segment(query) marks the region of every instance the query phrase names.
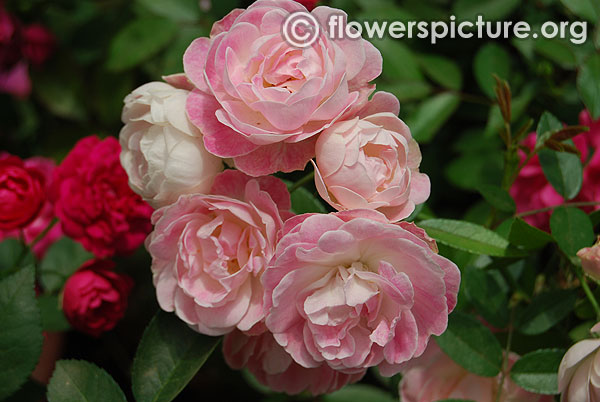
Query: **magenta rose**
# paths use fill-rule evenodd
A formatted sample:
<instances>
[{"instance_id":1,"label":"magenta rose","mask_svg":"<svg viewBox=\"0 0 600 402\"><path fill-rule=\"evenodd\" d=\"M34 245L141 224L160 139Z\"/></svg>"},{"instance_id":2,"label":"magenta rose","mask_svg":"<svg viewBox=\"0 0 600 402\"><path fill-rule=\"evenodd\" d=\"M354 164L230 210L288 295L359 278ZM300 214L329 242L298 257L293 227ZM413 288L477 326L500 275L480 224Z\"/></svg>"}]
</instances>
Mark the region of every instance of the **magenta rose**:
<instances>
[{"instance_id":1,"label":"magenta rose","mask_svg":"<svg viewBox=\"0 0 600 402\"><path fill-rule=\"evenodd\" d=\"M0 230L9 230L22 229L31 223L38 215L46 200L45 185L45 181L43 173L37 169L30 166L26 166L20 158L6 154L0 157Z\"/></svg>"},{"instance_id":2,"label":"magenta rose","mask_svg":"<svg viewBox=\"0 0 600 402\"><path fill-rule=\"evenodd\" d=\"M93 135L79 141L59 166L54 171L51 196L54 201L56 215L60 219L63 232L70 237L78 241L88 250L102 258L118 254L128 254L140 246L151 229L150 217L153 209L129 188L127 175L120 163L119 158L121 149L118 140L112 137L101 140Z\"/></svg>"},{"instance_id":3,"label":"magenta rose","mask_svg":"<svg viewBox=\"0 0 600 402\"><path fill-rule=\"evenodd\" d=\"M559 205L565 202L562 196L558 194L547 180L543 172L538 156L536 155L524 166L510 189L510 193L516 203L518 213ZM588 126L590 130L574 137L573 142L581 154L582 162L584 166L582 187L580 193L571 201L580 202L600 201L600 152L595 151L600 144L600 119L594 122L585 109L579 116L580 124ZM549 221L551 210L538 213L523 217L528 223L549 232ZM536 142L536 133L530 133L521 144L532 150ZM600 208L600 206L582 208L587 212ZM524 152L520 151L521 162L526 158Z\"/></svg>"},{"instance_id":4,"label":"magenta rose","mask_svg":"<svg viewBox=\"0 0 600 402\"><path fill-rule=\"evenodd\" d=\"M284 225L275 255L263 277L265 289L265 306L268 310L266 325L280 345L303 367L312 368L327 364L332 368L347 373L356 373L368 367L377 366L384 375L391 375L399 370L399 364L423 353L431 335L439 335L446 329L449 312L454 308L460 281L460 271L451 261L437 254L434 242L412 223L390 224L383 214L370 210L355 210L328 214L304 214L289 219Z\"/></svg>"},{"instance_id":5,"label":"magenta rose","mask_svg":"<svg viewBox=\"0 0 600 402\"><path fill-rule=\"evenodd\" d=\"M338 122L321 133L316 144L315 184L321 197L337 210L358 209L374 209L385 214L390 221L394 222L408 217L413 211L416 205L426 201L430 193L430 182L428 176L419 172L421 154L418 145L411 135L409 128L392 112L382 112L350 120Z\"/></svg>"},{"instance_id":6,"label":"magenta rose","mask_svg":"<svg viewBox=\"0 0 600 402\"><path fill-rule=\"evenodd\" d=\"M30 223L22 228L24 239L27 243L31 243L35 239L49 226L55 216L53 204L46 198L36 218ZM51 186L52 174L55 164L52 160L41 157L32 157L23 161L23 166L28 169L33 169L38 171L44 178L44 191L48 192ZM62 236L61 226L56 224L40 239L36 243L33 248L33 252L38 258L42 257L49 246ZM0 230L0 240L9 237L16 238L20 236L20 230ZM0 154L0 159L8 156L8 154Z\"/></svg>"},{"instance_id":7,"label":"magenta rose","mask_svg":"<svg viewBox=\"0 0 600 402\"><path fill-rule=\"evenodd\" d=\"M403 377L399 387L399 393L403 402L431 402L450 399L463 400L470 400L480 402L550 402L554 400L553 396L534 394L522 389L513 382L508 375L504 378L500 399L496 399L501 375L494 377L483 377L470 373L461 367L445 354L440 349L435 343L431 342L422 356L412 361L408 362L403 370ZM509 370L518 359L518 355L511 353L509 357Z\"/></svg>"},{"instance_id":8,"label":"magenta rose","mask_svg":"<svg viewBox=\"0 0 600 402\"><path fill-rule=\"evenodd\" d=\"M254 179L236 170L227 170L216 176L210 195L198 194L181 196L175 204L157 210L153 216L154 230L145 244L152 257L152 271L159 304L165 311L173 311L183 320L199 332L209 335L222 335L236 328L245 331L262 331L261 322L266 314L263 308L263 288L260 279L268 262L274 253L277 234L289 214L290 200L286 186L281 180L268 176Z\"/></svg>"},{"instance_id":9,"label":"magenta rose","mask_svg":"<svg viewBox=\"0 0 600 402\"><path fill-rule=\"evenodd\" d=\"M380 74L383 60L377 49L365 40L330 40L328 33L327 17L333 13L343 16L342 26L346 17L342 11L326 7L317 7L310 13L320 25L318 39L310 47L298 48L287 43L282 32L283 21L293 12L308 12L303 5L291 0L258 0L245 10L237 9L213 25L210 38L198 38L189 47L184 56L184 69L187 76L197 88L188 97L187 108L188 116L204 135L205 149L218 156L233 159L237 168L252 176L264 175L279 171L289 172L303 168L314 153L315 135L346 114L351 114L363 106L375 86L368 83Z\"/></svg>"},{"instance_id":10,"label":"magenta rose","mask_svg":"<svg viewBox=\"0 0 600 402\"><path fill-rule=\"evenodd\" d=\"M325 364L315 368L306 368L296 363L286 351L276 342L271 333L267 332L257 336L248 336L237 330L235 330L224 337L223 350L225 360L229 366L235 369L247 368L260 383L275 391L290 394L298 394L307 390L313 395L325 394L333 392L348 384L359 381L363 376L366 370L351 374L347 374L334 370Z\"/></svg>"},{"instance_id":11,"label":"magenta rose","mask_svg":"<svg viewBox=\"0 0 600 402\"><path fill-rule=\"evenodd\" d=\"M64 288L62 300L62 307L68 321L75 329L94 336L98 336L114 327L124 316L127 306L127 298L133 286L133 280L127 276L113 271L115 264L109 260L93 260L87 262L66 281Z\"/></svg>"}]
</instances>

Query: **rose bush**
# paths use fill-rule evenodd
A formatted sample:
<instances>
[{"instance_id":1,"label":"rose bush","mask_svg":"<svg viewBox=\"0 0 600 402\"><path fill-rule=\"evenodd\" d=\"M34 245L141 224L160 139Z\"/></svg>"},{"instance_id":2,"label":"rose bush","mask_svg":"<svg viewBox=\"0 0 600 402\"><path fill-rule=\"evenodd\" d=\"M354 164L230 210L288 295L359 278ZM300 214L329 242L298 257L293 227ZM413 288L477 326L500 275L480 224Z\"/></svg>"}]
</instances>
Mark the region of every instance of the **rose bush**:
<instances>
[{"instance_id":1,"label":"rose bush","mask_svg":"<svg viewBox=\"0 0 600 402\"><path fill-rule=\"evenodd\" d=\"M303 367L312 368L326 364L335 369L350 374L357 373L367 367L378 366L383 375L391 375L399 370L399 364L423 353L431 335L442 333L446 328L449 313L454 308L460 280L460 274L455 264L437 254L434 242L425 236L424 232L410 223L390 224L383 214L368 210L354 210L325 215L317 214L304 214L289 219L283 227L274 257L262 278L265 289L265 308L269 311L265 324L280 345Z\"/></svg>"},{"instance_id":2,"label":"rose bush","mask_svg":"<svg viewBox=\"0 0 600 402\"><path fill-rule=\"evenodd\" d=\"M222 335L237 328L243 331L260 332L264 330L260 322L264 319L262 275L274 252L277 235L289 213L290 199L284 183L273 177L265 177L254 179L238 171L228 170L217 176L210 195L197 194L181 196L176 203L158 210L153 215L154 230L145 243L152 258L152 272L159 304L165 311L173 311L183 320L199 332L210 335Z\"/></svg>"},{"instance_id":3,"label":"rose bush","mask_svg":"<svg viewBox=\"0 0 600 402\"><path fill-rule=\"evenodd\" d=\"M161 82L151 82L138 88L125 98L122 119L125 124L120 133L121 153L121 163L127 172L131 188L156 208L174 203L181 194L205 193L209 191L215 176L224 168L221 159L208 153L204 147L201 134L197 128L190 123L185 114L185 105L189 91Z\"/></svg>"},{"instance_id":4,"label":"rose bush","mask_svg":"<svg viewBox=\"0 0 600 402\"><path fill-rule=\"evenodd\" d=\"M250 175L257 176L281 171L288 172L304 168L309 159L314 156L314 142L318 133L352 110L360 110L375 87L369 83L381 73L382 59L377 49L365 40L330 40L327 34L327 17L334 12L342 11L319 6L310 13L319 22L321 29L317 41L309 47L301 49L292 46L281 36L281 26L289 13L307 11L300 3L284 0L258 0L245 10L237 9L212 26L210 38L197 38L184 54L184 71L196 88L188 97L187 112L192 122L199 127L207 150L216 155L233 159L237 168Z\"/></svg>"}]
</instances>

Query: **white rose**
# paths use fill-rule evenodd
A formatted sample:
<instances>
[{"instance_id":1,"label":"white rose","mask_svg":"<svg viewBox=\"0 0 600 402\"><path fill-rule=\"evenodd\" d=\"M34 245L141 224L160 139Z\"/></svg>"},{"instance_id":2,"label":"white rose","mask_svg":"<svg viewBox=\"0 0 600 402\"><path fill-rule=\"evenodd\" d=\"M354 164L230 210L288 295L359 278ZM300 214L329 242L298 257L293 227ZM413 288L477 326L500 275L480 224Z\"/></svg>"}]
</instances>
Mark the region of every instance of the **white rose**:
<instances>
[{"instance_id":1,"label":"white rose","mask_svg":"<svg viewBox=\"0 0 600 402\"><path fill-rule=\"evenodd\" d=\"M164 82L152 82L141 86L126 97L121 121L125 124L120 133L120 141L122 149L120 157L122 164L128 175L131 188L155 208L171 204L177 200L180 195L194 193L208 193L214 178L223 168L222 160L206 151L200 131L190 123L186 115L185 108L188 91L176 88Z\"/></svg>"}]
</instances>

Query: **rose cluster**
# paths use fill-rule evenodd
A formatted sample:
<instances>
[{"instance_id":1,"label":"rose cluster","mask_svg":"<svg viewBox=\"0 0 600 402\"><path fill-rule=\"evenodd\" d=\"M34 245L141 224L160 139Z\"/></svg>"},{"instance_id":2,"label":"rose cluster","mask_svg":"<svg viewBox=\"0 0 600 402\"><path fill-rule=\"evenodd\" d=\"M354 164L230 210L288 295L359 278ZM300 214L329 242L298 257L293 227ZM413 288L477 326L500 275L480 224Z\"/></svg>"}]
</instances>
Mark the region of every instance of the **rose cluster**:
<instances>
[{"instance_id":1,"label":"rose cluster","mask_svg":"<svg viewBox=\"0 0 600 402\"><path fill-rule=\"evenodd\" d=\"M153 230L144 244L152 257L153 280L159 305L202 334L225 337L223 348L226 360L232 368L247 368L262 383L277 391L327 393L359 380L369 367L377 367L384 376L400 372L402 363L424 354L431 336L445 332L449 314L456 304L461 274L455 264L438 254L436 243L421 228L404 220L430 196L430 179L419 171L421 153L406 124L398 118L399 102L391 93L375 92L372 82L382 71L382 56L367 40L332 40L327 33L327 16L344 12L324 6L314 8L310 14L321 24L317 41L301 49L286 42L280 28L291 13L309 11L300 3L290 0L258 0L246 9L236 9L214 24L209 37L194 39L183 56L184 72L141 86L125 98L121 135L121 162L128 175L130 187L156 209L152 216ZM319 196L338 212L293 215L287 186L271 173L304 170L311 160ZM92 237L94 246L106 248L92 214L68 227L72 234ZM67 216L82 203L62 211Z\"/></svg>"},{"instance_id":2,"label":"rose cluster","mask_svg":"<svg viewBox=\"0 0 600 402\"><path fill-rule=\"evenodd\" d=\"M123 316L127 305L127 298L134 282L127 276L113 270L115 264L107 258L117 255L129 254L141 245L151 229L150 217L153 209L129 188L127 175L120 163L121 148L118 141L111 137L102 140L95 136L89 136L79 141L58 167L51 159L35 157L24 160L8 154L0 154L0 238L21 238L39 260L43 259L48 249L61 237L67 236L78 242L96 257L85 263L67 279L62 292L62 307L66 317L73 327L83 332L96 336L113 328Z\"/></svg>"}]
</instances>

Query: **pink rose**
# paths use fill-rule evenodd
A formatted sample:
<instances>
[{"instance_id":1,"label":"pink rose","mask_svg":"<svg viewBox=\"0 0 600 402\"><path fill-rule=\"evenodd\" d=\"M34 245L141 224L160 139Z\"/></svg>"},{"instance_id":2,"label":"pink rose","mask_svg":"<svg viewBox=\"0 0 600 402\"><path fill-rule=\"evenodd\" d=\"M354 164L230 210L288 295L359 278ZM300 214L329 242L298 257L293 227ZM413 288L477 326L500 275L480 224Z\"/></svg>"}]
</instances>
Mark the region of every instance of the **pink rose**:
<instances>
[{"instance_id":1,"label":"pink rose","mask_svg":"<svg viewBox=\"0 0 600 402\"><path fill-rule=\"evenodd\" d=\"M329 39L327 19L332 14L343 16L342 26L347 16L340 10L319 6L310 13L320 25L319 35L315 43L305 48L293 47L285 41L282 29L286 17L295 12L308 12L304 6L292 0L258 0L245 10L237 9L213 25L210 38L198 38L189 47L184 56L184 69L187 76L197 88L188 97L187 110L190 120L202 130L206 149L215 155L233 159L237 168L254 177L280 171L288 172L303 169L308 160L314 156L315 135L342 117L360 109L374 89L369 83L381 73L382 59L377 49L365 40L333 40Z\"/></svg>"},{"instance_id":2,"label":"pink rose","mask_svg":"<svg viewBox=\"0 0 600 402\"><path fill-rule=\"evenodd\" d=\"M586 339L577 343L570 348L564 356L560 364L558 373L559 391L562 395L561 402L594 402L600 399L600 355L598 351L600 347L600 339ZM591 329L591 332L599 332L600 328L600 322Z\"/></svg>"},{"instance_id":3,"label":"pink rose","mask_svg":"<svg viewBox=\"0 0 600 402\"><path fill-rule=\"evenodd\" d=\"M183 320L199 332L210 335L222 335L236 328L245 331L262 331L260 324L265 315L263 307L263 288L260 279L265 268L274 253L277 232L281 229L285 217L289 216L290 200L286 186L282 181L271 176L254 179L238 171L227 170L216 177L210 195L197 194L181 196L175 204L157 210L153 216L154 230L146 241L146 246L153 259L152 270L159 304L165 311L174 311Z\"/></svg>"},{"instance_id":4,"label":"pink rose","mask_svg":"<svg viewBox=\"0 0 600 402\"><path fill-rule=\"evenodd\" d=\"M378 366L384 375L391 375L399 370L398 364L423 353L431 335L439 335L447 328L447 315L455 307L460 278L459 270L452 262L438 255L431 246L432 240L423 236L423 231L411 223L390 224L383 214L370 210L354 210L328 214L304 214L289 219L284 225L275 255L263 277L265 289L265 308L269 309L265 324L280 345L303 367L312 368L327 364L332 368L349 374L359 372L367 367Z\"/></svg>"},{"instance_id":5,"label":"pink rose","mask_svg":"<svg viewBox=\"0 0 600 402\"><path fill-rule=\"evenodd\" d=\"M153 209L129 188L127 174L119 162L120 144L113 136L102 140L92 135L79 141L59 166L54 170L51 197L54 201L56 215L60 219L63 232L70 237L80 242L86 249L103 258L117 254L128 254L140 246L151 229L150 217Z\"/></svg>"},{"instance_id":6,"label":"pink rose","mask_svg":"<svg viewBox=\"0 0 600 402\"><path fill-rule=\"evenodd\" d=\"M66 281L62 299L62 308L69 323L78 330L94 336L99 336L104 332L112 329L124 316L127 306L127 298L133 286L133 279L123 274L119 274L113 271L115 263L109 260L93 260L87 262Z\"/></svg>"},{"instance_id":7,"label":"pink rose","mask_svg":"<svg viewBox=\"0 0 600 402\"><path fill-rule=\"evenodd\" d=\"M448 399L463 399L481 402L496 402L500 378L500 374L496 377L481 377L469 372L455 363L452 359L442 352L435 343L431 342L427 348L426 352L419 358L407 363L403 371L403 377L399 387L399 393L403 402L431 402ZM553 402L553 397L549 395L540 395L531 393L521 388L512 382L509 376L506 376L502 387L500 402ZM518 355L511 353L509 359L509 369L518 359Z\"/></svg>"},{"instance_id":8,"label":"pink rose","mask_svg":"<svg viewBox=\"0 0 600 402\"><path fill-rule=\"evenodd\" d=\"M245 367L251 372L260 383L275 391L290 394L299 394L307 389L313 396L333 392L348 384L359 381L367 370L363 370L353 374L347 374L334 370L325 364L315 368L305 368L295 362L291 357L275 340L269 331L257 336L248 336L237 330L226 335L223 345L223 351L227 364L234 369L241 369Z\"/></svg>"},{"instance_id":9,"label":"pink rose","mask_svg":"<svg viewBox=\"0 0 600 402\"><path fill-rule=\"evenodd\" d=\"M25 165L19 157L6 154L0 157L0 230L20 230L32 223L33 220L37 218L46 200L45 182L43 173L36 169Z\"/></svg>"},{"instance_id":10,"label":"pink rose","mask_svg":"<svg viewBox=\"0 0 600 402\"><path fill-rule=\"evenodd\" d=\"M394 222L408 217L417 205L426 201L430 193L430 182L428 176L419 172L421 154L418 145L411 135L409 128L393 113L383 112L334 124L319 135L316 145L315 183L321 197L337 210L356 209L374 209L385 214L390 221Z\"/></svg>"},{"instance_id":11,"label":"pink rose","mask_svg":"<svg viewBox=\"0 0 600 402\"><path fill-rule=\"evenodd\" d=\"M600 236L597 242L591 247L587 247L582 249L577 252L577 256L581 258L582 267L585 273L594 279L600 282Z\"/></svg>"},{"instance_id":12,"label":"pink rose","mask_svg":"<svg viewBox=\"0 0 600 402\"><path fill-rule=\"evenodd\" d=\"M50 201L46 199L37 217L29 224L23 228L24 237L26 242L30 243L47 228L54 218L54 207ZM55 168L55 164L52 160L41 157L33 157L23 161L24 168L34 169L41 173L46 181L44 185L46 193L50 189L53 169ZM38 258L42 257L49 246L62 236L60 225L55 224L46 235L37 242L33 248L33 252ZM21 233L17 230L0 230L0 240L9 237L17 238ZM0 159L7 156L0 153Z\"/></svg>"}]
</instances>

